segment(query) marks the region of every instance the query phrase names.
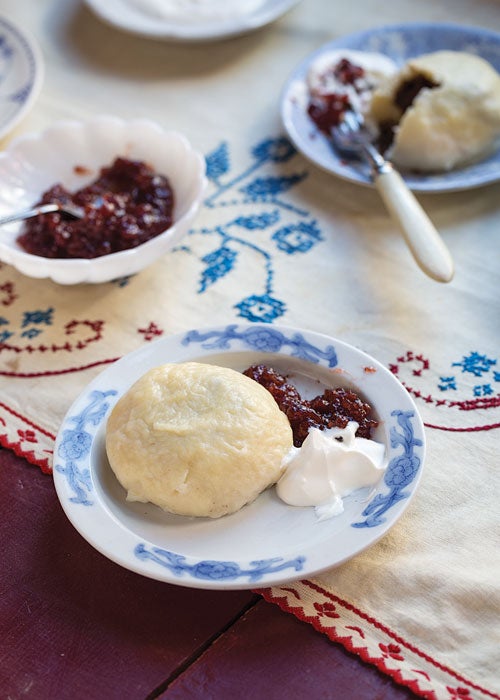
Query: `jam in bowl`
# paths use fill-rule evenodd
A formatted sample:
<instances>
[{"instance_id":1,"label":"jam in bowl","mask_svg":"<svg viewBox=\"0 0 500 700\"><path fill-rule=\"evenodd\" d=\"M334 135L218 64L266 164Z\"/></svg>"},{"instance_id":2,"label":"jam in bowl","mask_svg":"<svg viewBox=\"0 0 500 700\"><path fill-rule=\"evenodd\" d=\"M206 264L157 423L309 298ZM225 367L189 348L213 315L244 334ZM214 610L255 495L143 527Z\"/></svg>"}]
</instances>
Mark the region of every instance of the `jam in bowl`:
<instances>
[{"instance_id":1,"label":"jam in bowl","mask_svg":"<svg viewBox=\"0 0 500 700\"><path fill-rule=\"evenodd\" d=\"M172 248L188 230L201 204L206 185L205 160L180 133L163 129L152 121L141 119L126 121L112 116L102 116L86 121L60 121L40 134L19 137L0 156L0 216L44 202L53 201L74 203L84 207L84 219L72 220L61 213L44 214L25 222L5 225L0 236L0 260L12 265L25 275L38 278L49 278L60 284L99 283L138 273Z\"/></svg>"}]
</instances>

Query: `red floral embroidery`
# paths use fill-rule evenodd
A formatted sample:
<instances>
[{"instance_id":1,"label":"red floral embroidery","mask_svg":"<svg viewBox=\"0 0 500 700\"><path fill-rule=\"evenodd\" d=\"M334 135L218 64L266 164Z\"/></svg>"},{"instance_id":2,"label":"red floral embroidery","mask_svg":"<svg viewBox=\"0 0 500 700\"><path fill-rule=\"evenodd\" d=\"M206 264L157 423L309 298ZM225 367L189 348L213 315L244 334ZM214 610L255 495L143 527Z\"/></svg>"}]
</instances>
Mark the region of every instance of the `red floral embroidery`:
<instances>
[{"instance_id":1,"label":"red floral embroidery","mask_svg":"<svg viewBox=\"0 0 500 700\"><path fill-rule=\"evenodd\" d=\"M31 430L17 430L18 434L21 440L23 440L27 442L36 443L38 442L35 432Z\"/></svg>"},{"instance_id":2,"label":"red floral embroidery","mask_svg":"<svg viewBox=\"0 0 500 700\"><path fill-rule=\"evenodd\" d=\"M413 672L420 674L426 678L426 680L430 682L431 680L429 674L422 670L418 669L412 669Z\"/></svg>"},{"instance_id":3,"label":"red floral embroidery","mask_svg":"<svg viewBox=\"0 0 500 700\"><path fill-rule=\"evenodd\" d=\"M137 332L144 334L144 338L147 342L153 340L155 336L159 336L163 334L163 330L158 327L154 322L151 322L147 328L139 328Z\"/></svg>"},{"instance_id":4,"label":"red floral embroidery","mask_svg":"<svg viewBox=\"0 0 500 700\"><path fill-rule=\"evenodd\" d=\"M430 361L421 354L416 354L409 350L406 353L396 358L396 362L388 363L389 370L398 377L405 388L414 398L439 408L453 409L466 412L500 408L500 394L484 395L478 395L471 399L451 400L447 398L437 397L430 394L425 395L425 392L407 384L400 375L401 366L409 363L414 366L405 367L407 371L411 371L411 375L416 378L422 378L430 368ZM425 422L426 427L434 429L455 432L473 432L500 428L500 423L496 422L471 426L450 426Z\"/></svg>"},{"instance_id":5,"label":"red floral embroidery","mask_svg":"<svg viewBox=\"0 0 500 700\"><path fill-rule=\"evenodd\" d=\"M326 617L334 619L341 616L336 612L336 608L334 604L329 602L324 603L314 603L314 608L318 613L320 617Z\"/></svg>"},{"instance_id":6,"label":"red floral embroidery","mask_svg":"<svg viewBox=\"0 0 500 700\"><path fill-rule=\"evenodd\" d=\"M301 600L299 593L295 589L284 587L283 586L282 590L294 596L297 600Z\"/></svg>"},{"instance_id":7,"label":"red floral embroidery","mask_svg":"<svg viewBox=\"0 0 500 700\"><path fill-rule=\"evenodd\" d=\"M466 699L471 699L470 691L466 688L462 687L457 687L455 688L447 686L447 689L450 694L450 697L457 700Z\"/></svg>"},{"instance_id":8,"label":"red floral embroidery","mask_svg":"<svg viewBox=\"0 0 500 700\"><path fill-rule=\"evenodd\" d=\"M0 351L13 351L17 353L25 352L31 354L35 352L44 353L49 351L55 353L62 351L68 352L85 349L90 343L94 343L102 339L104 326L104 321L100 320L93 321L89 320L72 320L64 326L65 335L70 336L79 334L84 332L89 334L82 339L76 339L74 343L67 341L62 344L54 344L50 345L41 344L37 346L29 345L23 347L7 343L7 342L0 343ZM4 376L7 374L2 372Z\"/></svg>"},{"instance_id":9,"label":"red floral embroidery","mask_svg":"<svg viewBox=\"0 0 500 700\"><path fill-rule=\"evenodd\" d=\"M401 649L398 645L390 643L388 645L380 643L379 646L383 654L384 658L391 658L396 660L403 661L404 659L401 653Z\"/></svg>"},{"instance_id":10,"label":"red floral embroidery","mask_svg":"<svg viewBox=\"0 0 500 700\"><path fill-rule=\"evenodd\" d=\"M12 304L18 297L18 296L15 292L14 286L12 282L6 282L0 286L0 292L2 292L0 299L0 303L4 306L8 306Z\"/></svg>"},{"instance_id":11,"label":"red floral embroidery","mask_svg":"<svg viewBox=\"0 0 500 700\"><path fill-rule=\"evenodd\" d=\"M442 664L397 634L378 620L347 601L340 598L313 581L305 579L300 582L300 587L305 587L335 602L336 608L342 612L347 611L360 620L360 624L364 625L369 639L374 629L392 638L393 642L386 645L380 643L379 647L384 654L373 653L366 645L354 641L352 635L345 635L342 624L318 627L320 631L326 634L332 641L339 642L349 651L359 656L366 662L372 664L382 672L393 678L396 683L408 687L419 697L436 700L442 687L429 688L427 684L432 685L440 682L433 675L436 671L440 674L445 674L454 682L461 682L470 685L471 691L462 686L456 687L446 686L449 700L472 700L476 697L475 690L483 697L498 698L500 700L500 696L463 678L450 668ZM309 611L301 606L297 606L285 596L276 595L273 589L259 589L254 592L260 593L268 602L277 604L280 608L294 615L305 622L311 622ZM407 674L408 668L405 663L389 664L384 660L390 653L394 654L404 661L403 653L407 654L408 663L411 663L412 654L418 656L424 664L428 664L430 673L417 668L410 668L411 673ZM427 682L425 687L421 687L418 675L423 676ZM319 613L323 606L316 604L315 608ZM280 589L290 591L291 585L286 589ZM347 629L355 629L354 625Z\"/></svg>"}]
</instances>

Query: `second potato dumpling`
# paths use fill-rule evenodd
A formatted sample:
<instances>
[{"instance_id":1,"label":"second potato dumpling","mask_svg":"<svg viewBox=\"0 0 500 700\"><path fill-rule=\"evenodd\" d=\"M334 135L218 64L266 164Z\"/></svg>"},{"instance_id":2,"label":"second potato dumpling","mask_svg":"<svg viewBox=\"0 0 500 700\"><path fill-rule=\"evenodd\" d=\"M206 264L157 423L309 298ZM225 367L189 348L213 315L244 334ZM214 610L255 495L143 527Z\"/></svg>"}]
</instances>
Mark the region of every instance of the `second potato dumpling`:
<instances>
[{"instance_id":1,"label":"second potato dumpling","mask_svg":"<svg viewBox=\"0 0 500 700\"><path fill-rule=\"evenodd\" d=\"M290 424L270 393L255 381L232 369L194 362L167 364L151 369L137 381L117 403L109 418L106 431L106 448L110 464L118 480L127 491L127 500L153 503L170 512L180 515L218 517L234 512L253 500L265 489L276 482L283 473L282 463L293 444Z\"/></svg>"},{"instance_id":2,"label":"second potato dumpling","mask_svg":"<svg viewBox=\"0 0 500 700\"><path fill-rule=\"evenodd\" d=\"M410 59L397 73L375 90L371 103L371 116L379 126L393 126L395 139L386 154L398 166L423 172L442 172L474 162L485 157L497 146L500 135L500 76L493 66L479 56L464 52L443 50Z\"/></svg>"}]
</instances>

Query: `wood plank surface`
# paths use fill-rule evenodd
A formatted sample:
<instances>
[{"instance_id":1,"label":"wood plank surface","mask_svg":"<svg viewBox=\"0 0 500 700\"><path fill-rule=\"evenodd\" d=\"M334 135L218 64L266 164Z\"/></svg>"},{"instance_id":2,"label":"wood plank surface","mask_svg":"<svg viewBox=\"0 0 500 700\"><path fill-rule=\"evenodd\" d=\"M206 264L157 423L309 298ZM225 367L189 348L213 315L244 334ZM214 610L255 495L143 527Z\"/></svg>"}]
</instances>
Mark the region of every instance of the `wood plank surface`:
<instances>
[{"instance_id":1,"label":"wood plank surface","mask_svg":"<svg viewBox=\"0 0 500 700\"><path fill-rule=\"evenodd\" d=\"M237 698L244 700L407 700L416 696L390 679L317 631L313 627L282 611L276 606L261 600L249 610L194 663L178 678L171 683L165 693L159 697L163 700L184 700L188 698L202 698L206 700Z\"/></svg>"},{"instance_id":2,"label":"wood plank surface","mask_svg":"<svg viewBox=\"0 0 500 700\"><path fill-rule=\"evenodd\" d=\"M145 698L181 665L203 648L207 641L222 631L255 597L251 591L227 592L196 590L157 582L119 567L94 550L73 528L60 507L51 478L5 450L0 449L0 506L3 548L0 582L0 693L1 699L34 698L38 700L123 700Z\"/></svg>"},{"instance_id":3,"label":"wood plank surface","mask_svg":"<svg viewBox=\"0 0 500 700\"><path fill-rule=\"evenodd\" d=\"M52 479L9 451L0 448L0 519L2 526L3 552L0 580L0 698L48 700L151 700L155 698L267 698L341 698L345 700L405 700L413 695L310 627L249 591L206 591L164 584L123 569L94 550L69 523L58 502Z\"/></svg>"}]
</instances>

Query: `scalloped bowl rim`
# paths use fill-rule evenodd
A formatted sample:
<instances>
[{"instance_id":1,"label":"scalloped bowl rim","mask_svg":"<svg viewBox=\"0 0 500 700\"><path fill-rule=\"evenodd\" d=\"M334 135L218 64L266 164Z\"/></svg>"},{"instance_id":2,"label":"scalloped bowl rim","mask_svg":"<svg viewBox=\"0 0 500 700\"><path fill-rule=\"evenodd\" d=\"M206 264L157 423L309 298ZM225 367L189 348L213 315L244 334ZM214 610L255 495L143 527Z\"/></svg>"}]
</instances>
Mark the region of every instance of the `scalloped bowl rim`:
<instances>
[{"instance_id":1,"label":"scalloped bowl rim","mask_svg":"<svg viewBox=\"0 0 500 700\"><path fill-rule=\"evenodd\" d=\"M108 115L102 115L86 120L59 120L40 132L24 134L14 139L0 156L0 166L18 161L21 154L23 159L28 162L37 145L50 137L73 129L83 132L95 129L120 127L136 134L134 148L140 148L140 138L136 138L138 129L143 128L163 141L168 140L180 145L194 170L188 199L174 203L174 224L162 233L137 247L90 259L82 258L67 259L47 258L25 252L15 243L21 223L7 225L3 228L10 230L11 241L0 240L0 259L27 276L35 278L50 278L55 282L66 285L86 283L100 283L137 273L152 263L160 256L168 251L185 233L200 207L207 184L205 159L201 153L194 148L185 135L173 129L167 130L153 120L142 118L127 120ZM0 188L0 207L7 191L20 185L4 181ZM109 159L100 159L97 153L93 158L95 169L109 164ZM56 178L45 184L45 189L65 178ZM164 172L171 180L175 180L175 172ZM35 202L28 199L21 207L29 207ZM131 136L123 146L123 150L131 146ZM29 180L24 178L25 194L29 189L28 184ZM181 214L176 218L175 212L180 210ZM38 196L43 191L37 186ZM12 212L5 210L5 215Z\"/></svg>"}]
</instances>

